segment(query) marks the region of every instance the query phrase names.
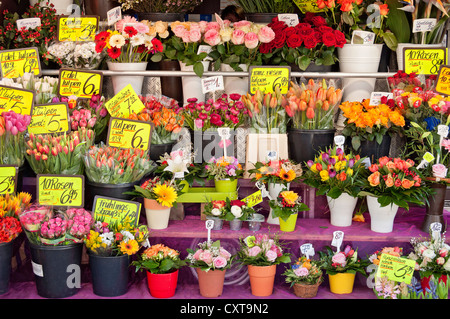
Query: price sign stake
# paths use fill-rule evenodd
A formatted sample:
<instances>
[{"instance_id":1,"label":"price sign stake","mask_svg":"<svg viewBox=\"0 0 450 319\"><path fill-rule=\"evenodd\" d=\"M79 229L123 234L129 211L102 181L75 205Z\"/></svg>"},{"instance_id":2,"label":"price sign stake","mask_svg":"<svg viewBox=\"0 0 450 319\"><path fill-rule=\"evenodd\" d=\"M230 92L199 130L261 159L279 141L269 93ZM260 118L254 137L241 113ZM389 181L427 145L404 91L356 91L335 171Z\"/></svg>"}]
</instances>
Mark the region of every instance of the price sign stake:
<instances>
[{"instance_id":1,"label":"price sign stake","mask_svg":"<svg viewBox=\"0 0 450 319\"><path fill-rule=\"evenodd\" d=\"M337 252L340 252L340 248L343 240L344 234L344 232L340 231L337 231L333 232L333 237L331 245L337 248Z\"/></svg>"}]
</instances>

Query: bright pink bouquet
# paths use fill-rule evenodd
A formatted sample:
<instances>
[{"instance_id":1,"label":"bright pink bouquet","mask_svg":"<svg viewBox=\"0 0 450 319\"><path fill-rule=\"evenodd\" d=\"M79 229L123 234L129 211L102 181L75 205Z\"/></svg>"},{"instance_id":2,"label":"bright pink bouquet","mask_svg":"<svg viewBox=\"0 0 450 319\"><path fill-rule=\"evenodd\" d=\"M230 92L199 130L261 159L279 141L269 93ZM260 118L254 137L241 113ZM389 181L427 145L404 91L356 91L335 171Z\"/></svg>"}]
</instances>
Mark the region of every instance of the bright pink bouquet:
<instances>
[{"instance_id":1,"label":"bright pink bouquet","mask_svg":"<svg viewBox=\"0 0 450 319\"><path fill-rule=\"evenodd\" d=\"M27 132L27 128L31 120L31 115L23 115L12 111L3 112L0 116L0 164L18 166L18 167L22 166L25 160L26 145L25 144L25 136Z\"/></svg>"}]
</instances>

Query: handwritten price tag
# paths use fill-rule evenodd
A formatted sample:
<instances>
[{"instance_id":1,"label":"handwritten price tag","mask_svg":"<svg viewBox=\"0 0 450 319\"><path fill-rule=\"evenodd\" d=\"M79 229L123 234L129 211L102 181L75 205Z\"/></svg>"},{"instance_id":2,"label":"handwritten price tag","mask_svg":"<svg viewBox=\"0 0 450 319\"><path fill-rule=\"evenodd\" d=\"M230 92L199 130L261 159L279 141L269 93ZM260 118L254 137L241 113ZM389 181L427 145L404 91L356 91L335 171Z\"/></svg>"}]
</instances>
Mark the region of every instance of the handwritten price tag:
<instances>
[{"instance_id":1,"label":"handwritten price tag","mask_svg":"<svg viewBox=\"0 0 450 319\"><path fill-rule=\"evenodd\" d=\"M41 26L41 19L39 18L23 18L25 19L20 19L16 20L16 24L18 29L20 29L25 28L26 30L30 29L34 29L39 26Z\"/></svg>"},{"instance_id":2,"label":"handwritten price tag","mask_svg":"<svg viewBox=\"0 0 450 319\"><path fill-rule=\"evenodd\" d=\"M278 14L278 19L279 21L283 21L286 25L292 27L296 26L299 22L298 14L293 14L285 13L283 14Z\"/></svg>"},{"instance_id":3,"label":"handwritten price tag","mask_svg":"<svg viewBox=\"0 0 450 319\"><path fill-rule=\"evenodd\" d=\"M388 101L389 99L393 99L393 93L385 92L372 92L371 95L370 100L370 104L368 105L375 106L376 106L380 104L381 102L381 98L383 97L387 97Z\"/></svg>"},{"instance_id":4,"label":"handwritten price tag","mask_svg":"<svg viewBox=\"0 0 450 319\"><path fill-rule=\"evenodd\" d=\"M16 192L17 186L17 182L18 168L13 166L0 166L0 193L1 195L5 195L7 193L11 194Z\"/></svg>"},{"instance_id":5,"label":"handwritten price tag","mask_svg":"<svg viewBox=\"0 0 450 319\"><path fill-rule=\"evenodd\" d=\"M94 95L99 94L99 92L102 92L103 74L101 72L89 71L82 71L74 69L60 69L59 76L59 94L63 96L71 96L73 95L79 98L90 98Z\"/></svg>"},{"instance_id":6,"label":"handwritten price tag","mask_svg":"<svg viewBox=\"0 0 450 319\"><path fill-rule=\"evenodd\" d=\"M423 49L413 48L404 48L403 51L404 63L403 70L408 74L413 73L429 75L436 74L438 73L440 66L447 63L447 52L446 48Z\"/></svg>"},{"instance_id":7,"label":"handwritten price tag","mask_svg":"<svg viewBox=\"0 0 450 319\"><path fill-rule=\"evenodd\" d=\"M65 16L60 16L58 19L57 31L58 37L58 41L94 41L99 22L99 18L96 16L71 17Z\"/></svg>"},{"instance_id":8,"label":"handwritten price tag","mask_svg":"<svg viewBox=\"0 0 450 319\"><path fill-rule=\"evenodd\" d=\"M309 259L310 257L315 255L315 251L313 245L311 243L307 243L302 245L301 244L300 249L301 253L307 257Z\"/></svg>"},{"instance_id":9,"label":"handwritten price tag","mask_svg":"<svg viewBox=\"0 0 450 319\"><path fill-rule=\"evenodd\" d=\"M426 19L418 19L414 20L413 24L413 28L412 32L414 33L421 32L427 32L432 31L436 24L436 19L434 18L429 19L425 18Z\"/></svg>"},{"instance_id":10,"label":"handwritten price tag","mask_svg":"<svg viewBox=\"0 0 450 319\"><path fill-rule=\"evenodd\" d=\"M337 252L341 251L340 250L341 245L343 241L344 236L344 232L340 231L336 231L334 232L333 233L333 237L331 245L337 248Z\"/></svg>"},{"instance_id":11,"label":"handwritten price tag","mask_svg":"<svg viewBox=\"0 0 450 319\"><path fill-rule=\"evenodd\" d=\"M405 258L398 257L387 254L381 254L379 266L377 272L377 277L388 277L388 279L398 282L404 282L407 284L411 284L411 279L413 275L416 262L412 260Z\"/></svg>"},{"instance_id":12,"label":"handwritten price tag","mask_svg":"<svg viewBox=\"0 0 450 319\"><path fill-rule=\"evenodd\" d=\"M375 33L366 31L356 30L354 32L353 30L351 42L353 44L373 44L375 39Z\"/></svg>"},{"instance_id":13,"label":"handwritten price tag","mask_svg":"<svg viewBox=\"0 0 450 319\"><path fill-rule=\"evenodd\" d=\"M138 224L141 207L141 203L125 200L121 200L113 198L101 196L95 196L94 198L93 209L94 219L106 222L109 224L113 224L121 223L126 217L130 218L132 224L136 225Z\"/></svg>"},{"instance_id":14,"label":"handwritten price tag","mask_svg":"<svg viewBox=\"0 0 450 319\"><path fill-rule=\"evenodd\" d=\"M6 111L12 110L17 113L25 115L30 115L34 103L35 95L34 91L27 90L21 89L5 86L0 85L0 114Z\"/></svg>"},{"instance_id":15,"label":"handwritten price tag","mask_svg":"<svg viewBox=\"0 0 450 319\"><path fill-rule=\"evenodd\" d=\"M152 125L151 123L133 120L129 120L118 118L111 118L109 123L108 136L107 141L110 146L122 148L132 148L145 150L149 150L151 141Z\"/></svg>"},{"instance_id":16,"label":"handwritten price tag","mask_svg":"<svg viewBox=\"0 0 450 319\"><path fill-rule=\"evenodd\" d=\"M259 190L254 193L244 198L243 200L247 205L248 207L252 207L262 202L262 192L263 191Z\"/></svg>"},{"instance_id":17,"label":"handwritten price tag","mask_svg":"<svg viewBox=\"0 0 450 319\"><path fill-rule=\"evenodd\" d=\"M28 127L28 132L36 134L48 134L70 132L69 119L69 114L68 107L67 103L56 103L54 104L36 105L32 107L31 114L31 121Z\"/></svg>"},{"instance_id":18,"label":"handwritten price tag","mask_svg":"<svg viewBox=\"0 0 450 319\"><path fill-rule=\"evenodd\" d=\"M290 76L290 67L286 66L275 67L269 66L251 66L250 69L249 85L250 89L250 93L253 94L259 89L263 93L270 93L274 92L276 87L280 88L281 94L286 94L288 90L289 86Z\"/></svg>"},{"instance_id":19,"label":"handwritten price tag","mask_svg":"<svg viewBox=\"0 0 450 319\"><path fill-rule=\"evenodd\" d=\"M109 26L113 25L118 21L122 19L122 17L121 6L116 6L118 7L113 8L107 12L107 18L108 24Z\"/></svg>"},{"instance_id":20,"label":"handwritten price tag","mask_svg":"<svg viewBox=\"0 0 450 319\"><path fill-rule=\"evenodd\" d=\"M123 118L127 118L131 114L136 113L136 114L143 110L145 106L142 102L139 97L135 92L130 84L129 84L115 95L112 99L105 103L105 106L111 116L116 117Z\"/></svg>"},{"instance_id":21,"label":"handwritten price tag","mask_svg":"<svg viewBox=\"0 0 450 319\"><path fill-rule=\"evenodd\" d=\"M75 175L71 176L67 175L53 175L39 174L37 177L37 200L40 205L62 206L67 207L84 207L84 175Z\"/></svg>"},{"instance_id":22,"label":"handwritten price tag","mask_svg":"<svg viewBox=\"0 0 450 319\"><path fill-rule=\"evenodd\" d=\"M441 65L441 66L438 73L435 91L442 94L446 95L450 95L450 66L445 65Z\"/></svg>"},{"instance_id":23,"label":"handwritten price tag","mask_svg":"<svg viewBox=\"0 0 450 319\"><path fill-rule=\"evenodd\" d=\"M202 79L201 78L202 90L203 94L205 94L209 92L219 91L220 90L224 90L224 85L223 76L212 76L214 77L210 77Z\"/></svg>"},{"instance_id":24,"label":"handwritten price tag","mask_svg":"<svg viewBox=\"0 0 450 319\"><path fill-rule=\"evenodd\" d=\"M6 50L0 51L1 75L4 78L14 78L21 77L25 73L32 73L37 76L41 76L41 69L40 62L39 53L37 48L33 47L33 48L18 49L12 50Z\"/></svg>"}]
</instances>

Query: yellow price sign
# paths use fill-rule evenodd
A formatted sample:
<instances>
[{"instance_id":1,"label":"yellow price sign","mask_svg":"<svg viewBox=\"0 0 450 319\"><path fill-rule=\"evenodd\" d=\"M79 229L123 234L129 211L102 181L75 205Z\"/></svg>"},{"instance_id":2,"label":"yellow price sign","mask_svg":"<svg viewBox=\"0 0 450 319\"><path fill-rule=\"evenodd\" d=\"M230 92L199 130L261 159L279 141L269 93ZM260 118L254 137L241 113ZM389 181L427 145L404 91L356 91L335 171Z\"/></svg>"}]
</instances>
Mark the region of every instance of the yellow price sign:
<instances>
[{"instance_id":1,"label":"yellow price sign","mask_svg":"<svg viewBox=\"0 0 450 319\"><path fill-rule=\"evenodd\" d=\"M316 13L325 11L325 9L319 9L317 5L317 2L313 0L293 0L293 1L300 10L302 13L311 12Z\"/></svg>"},{"instance_id":2,"label":"yellow price sign","mask_svg":"<svg viewBox=\"0 0 450 319\"><path fill-rule=\"evenodd\" d=\"M31 109L34 104L35 94L33 91L5 86L0 85L0 114L6 111L10 111L11 110L17 113L24 115L31 115Z\"/></svg>"},{"instance_id":3,"label":"yellow price sign","mask_svg":"<svg viewBox=\"0 0 450 319\"><path fill-rule=\"evenodd\" d=\"M0 166L0 195L5 195L6 193L10 194L15 193L17 189L17 185L18 167L12 166Z\"/></svg>"},{"instance_id":4,"label":"yellow price sign","mask_svg":"<svg viewBox=\"0 0 450 319\"><path fill-rule=\"evenodd\" d=\"M32 107L31 114L31 119L30 123L28 127L28 132L36 134L49 134L69 132L70 131L68 106L67 103L53 103L55 104L36 105Z\"/></svg>"},{"instance_id":5,"label":"yellow price sign","mask_svg":"<svg viewBox=\"0 0 450 319\"><path fill-rule=\"evenodd\" d=\"M442 94L446 95L450 95L450 66L446 65L441 65L441 66L438 73L435 91Z\"/></svg>"},{"instance_id":6,"label":"yellow price sign","mask_svg":"<svg viewBox=\"0 0 450 319\"><path fill-rule=\"evenodd\" d=\"M80 16L76 17L64 16L60 16L58 19L57 29L58 41L94 41L96 33L99 23L99 16Z\"/></svg>"},{"instance_id":7,"label":"yellow price sign","mask_svg":"<svg viewBox=\"0 0 450 319\"><path fill-rule=\"evenodd\" d=\"M247 205L248 207L252 207L262 202L262 194L261 190L258 190L258 191L244 198L243 200Z\"/></svg>"},{"instance_id":8,"label":"yellow price sign","mask_svg":"<svg viewBox=\"0 0 450 319\"><path fill-rule=\"evenodd\" d=\"M79 98L90 98L94 95L102 93L103 74L102 72L92 71L83 71L75 69L60 69L59 74L59 94L62 96L71 96L73 95Z\"/></svg>"},{"instance_id":9,"label":"yellow price sign","mask_svg":"<svg viewBox=\"0 0 450 319\"><path fill-rule=\"evenodd\" d=\"M447 48L411 48L405 47L403 51L404 62L403 69L407 74L413 73L429 75L436 74L438 73L440 66L447 63Z\"/></svg>"},{"instance_id":10,"label":"yellow price sign","mask_svg":"<svg viewBox=\"0 0 450 319\"><path fill-rule=\"evenodd\" d=\"M36 189L37 201L40 205L62 206L69 207L84 207L84 175L61 175L39 174L37 177Z\"/></svg>"},{"instance_id":11,"label":"yellow price sign","mask_svg":"<svg viewBox=\"0 0 450 319\"><path fill-rule=\"evenodd\" d=\"M93 206L93 215L95 220L99 220L103 222L107 222L109 224L116 224L121 222L127 217L129 217L131 222L136 225L138 224L141 207L141 204L138 202L129 201L125 200L121 200L113 198L100 196L95 196Z\"/></svg>"},{"instance_id":12,"label":"yellow price sign","mask_svg":"<svg viewBox=\"0 0 450 319\"><path fill-rule=\"evenodd\" d=\"M20 77L25 73L32 73L37 76L41 76L41 70L39 53L37 48L34 47L30 48L18 49L10 50L6 50L0 51L1 74L2 78L16 78Z\"/></svg>"},{"instance_id":13,"label":"yellow price sign","mask_svg":"<svg viewBox=\"0 0 450 319\"><path fill-rule=\"evenodd\" d=\"M114 147L123 148L128 148L141 149L146 151L150 149L151 138L152 128L152 123L140 121L133 120L129 120L118 118L111 118L109 124L107 142L107 144Z\"/></svg>"},{"instance_id":14,"label":"yellow price sign","mask_svg":"<svg viewBox=\"0 0 450 319\"><path fill-rule=\"evenodd\" d=\"M381 254L380 261L378 268L376 273L377 277L388 277L388 279L398 282L404 282L409 285L413 276L416 262L412 260L405 258L398 257L387 254Z\"/></svg>"},{"instance_id":15,"label":"yellow price sign","mask_svg":"<svg viewBox=\"0 0 450 319\"><path fill-rule=\"evenodd\" d=\"M261 91L263 93L273 93L276 87L280 88L281 94L286 94L288 90L289 86L290 78L290 66L271 67L273 66L251 66L250 69L249 85L251 94L255 94L257 90Z\"/></svg>"},{"instance_id":16,"label":"yellow price sign","mask_svg":"<svg viewBox=\"0 0 450 319\"><path fill-rule=\"evenodd\" d=\"M130 84L128 84L111 99L104 104L106 108L112 117L124 118L128 118L129 115L135 113L137 114L145 108L145 106L142 102L139 97L135 92Z\"/></svg>"}]
</instances>

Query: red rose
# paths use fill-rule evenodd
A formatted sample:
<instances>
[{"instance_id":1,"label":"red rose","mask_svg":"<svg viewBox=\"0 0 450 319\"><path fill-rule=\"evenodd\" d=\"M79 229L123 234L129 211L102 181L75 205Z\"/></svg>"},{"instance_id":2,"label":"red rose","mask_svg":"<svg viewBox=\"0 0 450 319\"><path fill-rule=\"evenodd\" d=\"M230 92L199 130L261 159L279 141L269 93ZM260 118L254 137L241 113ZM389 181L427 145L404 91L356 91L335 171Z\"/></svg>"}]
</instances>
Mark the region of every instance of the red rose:
<instances>
[{"instance_id":1,"label":"red rose","mask_svg":"<svg viewBox=\"0 0 450 319\"><path fill-rule=\"evenodd\" d=\"M336 44L336 38L333 32L324 32L322 36L322 42L323 42L325 46L330 47L334 47Z\"/></svg>"},{"instance_id":2,"label":"red rose","mask_svg":"<svg viewBox=\"0 0 450 319\"><path fill-rule=\"evenodd\" d=\"M276 48L280 48L284 46L286 39L286 35L284 31L280 31L276 33L275 34L275 39L271 42L273 42L273 46Z\"/></svg>"},{"instance_id":3,"label":"red rose","mask_svg":"<svg viewBox=\"0 0 450 319\"><path fill-rule=\"evenodd\" d=\"M291 36L287 38L286 42L287 46L291 48L295 48L299 47L302 43L303 41L302 37L297 34L292 34Z\"/></svg>"},{"instance_id":4,"label":"red rose","mask_svg":"<svg viewBox=\"0 0 450 319\"><path fill-rule=\"evenodd\" d=\"M298 32L300 36L304 37L308 37L313 36L314 30L315 29L310 28L307 28L299 30L299 32Z\"/></svg>"},{"instance_id":5,"label":"red rose","mask_svg":"<svg viewBox=\"0 0 450 319\"><path fill-rule=\"evenodd\" d=\"M319 26L317 29L321 31L322 33L329 32L333 32L334 30L334 29L326 25L321 25L323 26Z\"/></svg>"},{"instance_id":6,"label":"red rose","mask_svg":"<svg viewBox=\"0 0 450 319\"><path fill-rule=\"evenodd\" d=\"M243 201L239 200L231 200L230 203L231 206L236 206L241 207L247 204Z\"/></svg>"},{"instance_id":7,"label":"red rose","mask_svg":"<svg viewBox=\"0 0 450 319\"><path fill-rule=\"evenodd\" d=\"M315 29L313 34L316 39L318 43L321 42L322 42L322 32L318 31L320 30Z\"/></svg>"},{"instance_id":8,"label":"red rose","mask_svg":"<svg viewBox=\"0 0 450 319\"><path fill-rule=\"evenodd\" d=\"M335 46L341 48L347 43L344 33L340 32L342 31L334 30L335 39L336 43Z\"/></svg>"},{"instance_id":9,"label":"red rose","mask_svg":"<svg viewBox=\"0 0 450 319\"><path fill-rule=\"evenodd\" d=\"M288 27L283 31L285 31L286 37L287 38L289 38L291 35L296 34L297 34L297 29L294 27Z\"/></svg>"},{"instance_id":10,"label":"red rose","mask_svg":"<svg viewBox=\"0 0 450 319\"><path fill-rule=\"evenodd\" d=\"M313 49L317 44L317 39L312 35L311 35L304 38L304 46L308 49Z\"/></svg>"},{"instance_id":11,"label":"red rose","mask_svg":"<svg viewBox=\"0 0 450 319\"><path fill-rule=\"evenodd\" d=\"M278 31L280 31L286 28L287 25L284 22L280 21L276 20L278 21L272 23L268 25L275 33Z\"/></svg>"},{"instance_id":12,"label":"red rose","mask_svg":"<svg viewBox=\"0 0 450 319\"><path fill-rule=\"evenodd\" d=\"M294 27L298 30L310 29L312 28L310 24L306 23L299 23Z\"/></svg>"},{"instance_id":13,"label":"red rose","mask_svg":"<svg viewBox=\"0 0 450 319\"><path fill-rule=\"evenodd\" d=\"M270 53L272 51L273 47L273 41L269 42L271 43L262 43L259 48L260 53L265 54Z\"/></svg>"},{"instance_id":14,"label":"red rose","mask_svg":"<svg viewBox=\"0 0 450 319\"><path fill-rule=\"evenodd\" d=\"M311 21L313 25L319 27L317 26L322 26L327 25L326 19L321 16L315 16L311 18Z\"/></svg>"}]
</instances>

